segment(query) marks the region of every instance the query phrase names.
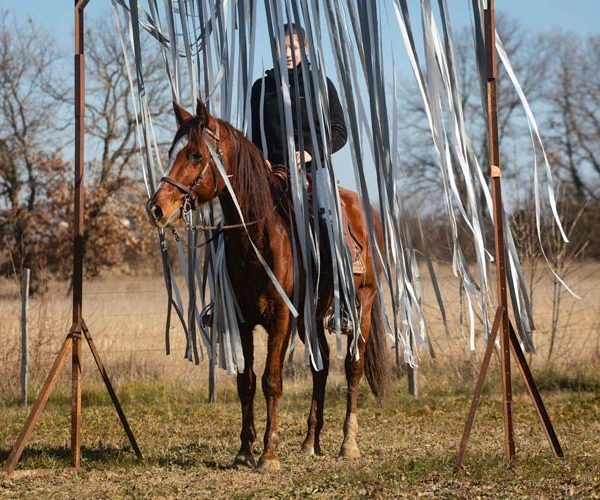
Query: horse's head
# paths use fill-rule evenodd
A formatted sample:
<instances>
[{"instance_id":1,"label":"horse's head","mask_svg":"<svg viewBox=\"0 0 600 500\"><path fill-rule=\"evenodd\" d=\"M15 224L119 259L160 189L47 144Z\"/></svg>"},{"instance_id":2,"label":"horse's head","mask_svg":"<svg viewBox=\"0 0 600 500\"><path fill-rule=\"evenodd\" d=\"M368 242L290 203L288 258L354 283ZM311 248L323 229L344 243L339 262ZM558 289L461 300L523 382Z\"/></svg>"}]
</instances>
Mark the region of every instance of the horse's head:
<instances>
[{"instance_id":1,"label":"horse's head","mask_svg":"<svg viewBox=\"0 0 600 500\"><path fill-rule=\"evenodd\" d=\"M218 121L210 115L204 103L198 99L195 117L174 102L174 110L177 121L178 129L169 153L169 167L167 175L163 177L156 191L146 204L146 209L151 223L159 228L173 224L182 213L216 197L225 185L217 170L208 143L218 155L222 156L218 125Z\"/></svg>"}]
</instances>

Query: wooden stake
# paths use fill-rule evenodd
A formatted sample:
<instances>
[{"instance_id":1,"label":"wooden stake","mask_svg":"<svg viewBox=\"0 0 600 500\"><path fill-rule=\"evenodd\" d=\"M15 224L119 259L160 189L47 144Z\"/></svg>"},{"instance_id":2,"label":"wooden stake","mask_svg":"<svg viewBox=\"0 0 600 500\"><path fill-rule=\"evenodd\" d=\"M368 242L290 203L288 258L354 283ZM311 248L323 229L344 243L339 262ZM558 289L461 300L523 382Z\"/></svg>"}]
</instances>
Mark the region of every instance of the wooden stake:
<instances>
[{"instance_id":1,"label":"wooden stake","mask_svg":"<svg viewBox=\"0 0 600 500\"><path fill-rule=\"evenodd\" d=\"M28 394L27 395L28 373L28 305L30 278L30 269L24 267L21 278L21 361L20 374L21 396L21 402L22 406L27 406Z\"/></svg>"}]
</instances>

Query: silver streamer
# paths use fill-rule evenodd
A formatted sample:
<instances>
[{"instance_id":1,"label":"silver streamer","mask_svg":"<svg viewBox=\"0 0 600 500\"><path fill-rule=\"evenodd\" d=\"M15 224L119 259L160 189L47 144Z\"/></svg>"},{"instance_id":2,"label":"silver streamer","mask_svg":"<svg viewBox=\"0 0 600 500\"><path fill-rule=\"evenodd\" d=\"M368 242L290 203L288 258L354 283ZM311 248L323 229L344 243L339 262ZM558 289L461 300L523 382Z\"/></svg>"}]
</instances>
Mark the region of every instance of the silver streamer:
<instances>
[{"instance_id":1,"label":"silver streamer","mask_svg":"<svg viewBox=\"0 0 600 500\"><path fill-rule=\"evenodd\" d=\"M329 136L327 74L334 70L348 132L348 141L357 190L368 228L373 264L383 268L378 295L389 294L392 309L384 311L389 333L398 357L415 366L419 350L425 347L434 355L426 330L422 306L420 273L398 181L402 176L398 121L397 70L385 64L389 34L384 37L381 8L393 10L398 34L405 48L427 116L442 184L445 212L453 242L453 266L467 305L470 349L476 348L477 310L487 337L491 303L488 266L492 258L483 236L492 214L490 189L467 132L462 109L447 0L437 0L437 13L429 0L421 0L422 51L417 46L406 0L375 2L368 0L264 0L264 18L257 15L261 6L256 0L112 0L119 34L126 25L128 36L121 39L137 116L137 137L148 195L152 194L164 172L143 82L142 32L150 35L159 45L173 99L189 109L198 97L205 101L212 113L248 134L250 127L250 92L257 68L273 67L279 93L280 112L287 142L288 165L295 165L295 151L305 147L294 142L290 79L303 78L307 100L316 104L317 113L308 105L308 117L313 139ZM308 196L304 169L289 168L296 237L293 242L296 283L300 279L299 269L318 280L307 279L303 298L296 287L292 298L287 298L252 241L253 247L294 317L294 329L299 302L303 303L307 361L319 370L323 366L314 324L320 268L319 251L326 229L334 264L333 276L338 356L343 354L339 323L341 304L351 305L349 313L356 332L351 350L356 357L360 331L351 260L344 240L337 179L330 160L323 161L315 155L312 198ZM187 312L168 256L167 233L158 231L169 308L166 331L167 353L172 309L181 321L186 338L186 358L199 362L203 344L209 358L231 373L244 368L238 323L242 319L225 263L225 240L217 238L197 251L196 243L216 237L212 230L199 235L189 230L187 248L177 239L176 247L188 294ZM533 349L531 307L513 238L505 218L509 290L521 343L529 350ZM305 27L310 50L308 55L301 46L303 64L310 60L311 72L287 74L283 25L289 21ZM534 144L542 144L535 120L498 37L496 41L499 56L523 104ZM474 19L474 41L484 98L482 19L482 0L472 0ZM448 333L447 314L422 229L419 237L444 327ZM195 211L193 220L212 227L220 221L218 201ZM458 230L460 220L466 225L474 241L475 262L471 271ZM550 168L543 148L548 203L560 229ZM371 205L377 203L383 224L384 241L380 248L373 232ZM539 237L542 197L537 160L534 164L536 219ZM269 33L270 59L256 53L256 32ZM310 230L309 213L321 209L332 216L326 218L326 227ZM218 155L211 147L213 161L235 201L235 194ZM368 191L368 165L374 165L376 193ZM201 319L210 311L213 325L207 327Z\"/></svg>"}]
</instances>

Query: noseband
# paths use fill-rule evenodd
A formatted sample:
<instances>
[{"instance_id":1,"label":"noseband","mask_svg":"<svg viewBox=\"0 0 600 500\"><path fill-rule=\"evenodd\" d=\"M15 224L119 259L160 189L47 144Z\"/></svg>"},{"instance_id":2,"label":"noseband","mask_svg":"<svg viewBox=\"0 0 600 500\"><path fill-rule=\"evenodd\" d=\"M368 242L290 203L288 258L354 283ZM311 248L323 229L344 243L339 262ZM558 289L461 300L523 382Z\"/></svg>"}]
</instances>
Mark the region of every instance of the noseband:
<instances>
[{"instance_id":1,"label":"noseband","mask_svg":"<svg viewBox=\"0 0 600 500\"><path fill-rule=\"evenodd\" d=\"M202 182L209 167L213 161L212 155L209 155L209 157L198 175L191 184L187 187L182 184L178 181L168 176L162 176L161 181L173 186L180 190L184 195L184 199L182 209L182 213L185 221L185 216L191 212L195 207L197 199L195 192L195 190ZM216 133L208 128L203 129L204 134L212 138L215 144L216 153L219 161L223 163L223 154L220 143L219 130L217 123ZM214 176L214 193L217 194L218 188L217 176Z\"/></svg>"}]
</instances>

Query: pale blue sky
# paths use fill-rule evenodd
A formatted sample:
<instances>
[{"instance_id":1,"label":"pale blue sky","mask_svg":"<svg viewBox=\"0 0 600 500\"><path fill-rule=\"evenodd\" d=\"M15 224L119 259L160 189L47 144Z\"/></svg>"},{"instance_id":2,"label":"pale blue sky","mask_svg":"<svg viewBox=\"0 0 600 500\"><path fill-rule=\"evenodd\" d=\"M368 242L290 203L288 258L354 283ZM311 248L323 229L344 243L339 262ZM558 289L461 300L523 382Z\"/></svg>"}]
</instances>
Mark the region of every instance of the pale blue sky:
<instances>
[{"instance_id":1,"label":"pale blue sky","mask_svg":"<svg viewBox=\"0 0 600 500\"><path fill-rule=\"evenodd\" d=\"M598 25L600 17L600 0L496 0L496 10L506 14L521 24L527 30L536 31L560 30L574 32L584 36L599 33ZM73 50L73 0L0 0L0 11L12 10L21 21L30 16L37 25L54 34L65 57L64 61L69 61ZM447 0L454 31L471 24L471 0ZM90 24L104 15L112 23L111 1L107 0L90 0L86 12L86 22ZM350 187L354 184L351 169L341 169L336 166L336 170L343 184ZM348 165L350 161L349 149L346 147L334 157L334 165L338 163ZM419 26L419 0L409 0L410 10L414 11L413 22L417 31ZM259 35L257 53L263 52L259 45L264 44L265 60L271 60L266 40L261 40ZM403 73L410 77L406 63L400 55L399 65ZM255 68L255 78L260 72L261 63L258 59ZM393 16L393 9L389 7L389 16ZM259 14L263 3L259 0ZM402 46L399 39L397 45ZM391 45L396 46L391 39Z\"/></svg>"},{"instance_id":2,"label":"pale blue sky","mask_svg":"<svg viewBox=\"0 0 600 500\"><path fill-rule=\"evenodd\" d=\"M558 28L575 31L583 35L597 33L600 16L600 0L496 0L496 10L508 14L532 30L542 30ZM73 19L73 0L0 0L1 10L12 9L21 16L30 16L40 25L56 33L63 46L67 49L72 45ZM455 27L466 25L469 21L471 0L447 0ZM86 10L90 20L97 16L109 13L110 0L91 0ZM418 4L418 0L410 0L410 4Z\"/></svg>"}]
</instances>

